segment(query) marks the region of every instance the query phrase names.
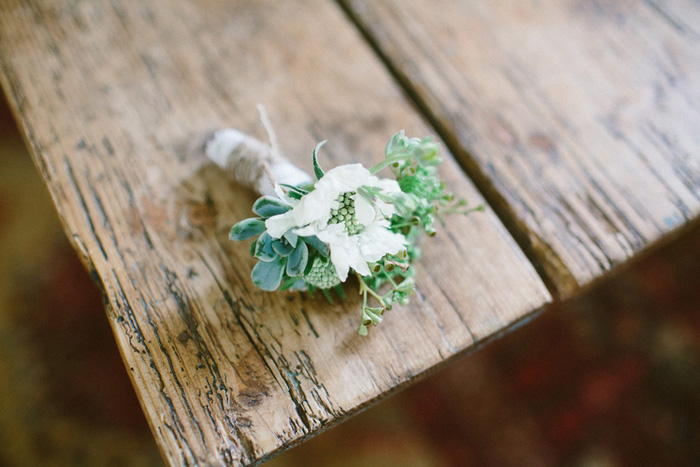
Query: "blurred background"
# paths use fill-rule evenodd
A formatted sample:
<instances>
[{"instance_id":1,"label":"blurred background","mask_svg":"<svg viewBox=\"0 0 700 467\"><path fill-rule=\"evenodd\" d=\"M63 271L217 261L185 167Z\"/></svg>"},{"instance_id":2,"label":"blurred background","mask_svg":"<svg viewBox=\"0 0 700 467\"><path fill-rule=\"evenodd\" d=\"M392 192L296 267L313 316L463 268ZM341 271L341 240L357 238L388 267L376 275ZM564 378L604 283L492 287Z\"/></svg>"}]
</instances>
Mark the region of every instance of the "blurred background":
<instances>
[{"instance_id":1,"label":"blurred background","mask_svg":"<svg viewBox=\"0 0 700 467\"><path fill-rule=\"evenodd\" d=\"M596 287L566 306L555 305L533 321L474 354L461 359L402 392L267 463L270 467L293 466L584 466L700 466L700 227L690 227L672 247L663 247L620 274L614 283ZM158 466L163 464L125 370L104 312L101 296L67 241L51 201L4 101L0 101L0 466Z\"/></svg>"}]
</instances>

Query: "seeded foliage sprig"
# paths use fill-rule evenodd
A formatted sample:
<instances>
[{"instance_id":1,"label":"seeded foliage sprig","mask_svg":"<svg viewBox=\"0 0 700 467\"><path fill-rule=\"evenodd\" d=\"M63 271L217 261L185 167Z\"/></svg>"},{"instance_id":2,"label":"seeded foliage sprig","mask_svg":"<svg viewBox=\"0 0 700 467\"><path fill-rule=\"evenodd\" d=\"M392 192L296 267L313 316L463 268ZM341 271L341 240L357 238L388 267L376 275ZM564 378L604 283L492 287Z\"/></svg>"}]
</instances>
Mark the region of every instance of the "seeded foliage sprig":
<instances>
[{"instance_id":1,"label":"seeded foliage sprig","mask_svg":"<svg viewBox=\"0 0 700 467\"><path fill-rule=\"evenodd\" d=\"M303 186L279 185L276 190L277 197L263 196L254 203L253 212L259 217L243 220L232 227L229 238L239 241L255 237L250 254L259 260L251 272L253 284L264 290L307 290L312 294L318 289L332 302L332 289L342 299L345 295L341 286L351 271L357 278L362 301L358 334L367 335L369 326L380 324L385 312L397 304L405 305L415 290L415 273L412 262L421 256L417 242L423 231L434 237L436 220L442 222L442 215L482 210L482 206L468 208L464 200L455 201L437 175L437 166L441 163L438 144L431 138L407 138L402 130L393 136L386 146L384 160L367 170L359 164L343 165L325 173L318 162L318 152L324 141L313 150L312 159L316 182ZM394 173L395 180L377 178L373 175L387 167Z\"/></svg>"}]
</instances>

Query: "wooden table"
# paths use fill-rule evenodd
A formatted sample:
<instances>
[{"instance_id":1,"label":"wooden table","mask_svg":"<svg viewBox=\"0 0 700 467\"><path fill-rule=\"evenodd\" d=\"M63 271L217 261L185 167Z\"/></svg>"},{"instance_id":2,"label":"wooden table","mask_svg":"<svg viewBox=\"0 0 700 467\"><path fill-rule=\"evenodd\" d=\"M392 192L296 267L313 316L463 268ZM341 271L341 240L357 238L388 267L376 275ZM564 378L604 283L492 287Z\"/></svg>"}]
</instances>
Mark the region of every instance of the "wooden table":
<instances>
[{"instance_id":1,"label":"wooden table","mask_svg":"<svg viewBox=\"0 0 700 467\"><path fill-rule=\"evenodd\" d=\"M567 299L598 279L612 280L613 270L697 217L700 206L700 4L687 0L633 2L410 0L301 1L3 0L0 9L0 59L2 84L71 240L104 295L107 314L147 418L166 459L174 465L253 465L328 427L402 387L441 364L470 351L524 322L554 299ZM266 106L285 154L308 170L310 150L326 138L327 165L376 162L388 137L403 127L409 135L438 134L447 149L442 174L453 191L475 203L486 202L486 213L452 218L434 240L425 242L417 295L409 307L393 309L368 338L357 337L358 297L333 305L303 294L260 292L250 285L248 247L226 239L230 225L249 215L255 195L237 185L202 156L201 145L214 128L233 126L264 139L255 104Z\"/></svg>"}]
</instances>

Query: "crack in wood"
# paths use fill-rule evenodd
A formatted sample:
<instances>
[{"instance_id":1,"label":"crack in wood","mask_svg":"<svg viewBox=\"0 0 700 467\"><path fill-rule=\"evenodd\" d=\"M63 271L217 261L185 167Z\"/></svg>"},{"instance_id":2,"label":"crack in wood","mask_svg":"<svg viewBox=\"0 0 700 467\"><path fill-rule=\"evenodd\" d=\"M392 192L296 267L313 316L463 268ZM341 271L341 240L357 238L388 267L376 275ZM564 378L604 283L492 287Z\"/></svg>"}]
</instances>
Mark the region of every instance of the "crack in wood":
<instances>
[{"instance_id":1,"label":"crack in wood","mask_svg":"<svg viewBox=\"0 0 700 467\"><path fill-rule=\"evenodd\" d=\"M171 432L181 449L183 462L186 466L190 464L184 453L189 453L190 458L194 460L196 457L189 444L187 437L184 432L184 426L178 415L172 400L165 392L165 383L160 371L154 361L152 353L149 347L146 343L145 337L135 316L134 311L129 301L118 277L114 274L116 292L119 298L113 302L122 305L118 307L127 318L128 323L132 329L132 335L135 335L142 345L144 352L139 352L142 356L145 352L149 366L153 372L159 385L158 392L168 408L170 418L174 426L163 423ZM143 309L151 327L153 329L153 322L147 310L147 305L143 302ZM123 321L120 326L123 330ZM159 338L155 329L156 337Z\"/></svg>"},{"instance_id":2,"label":"crack in wood","mask_svg":"<svg viewBox=\"0 0 700 467\"><path fill-rule=\"evenodd\" d=\"M108 257L100 238L97 233L84 197L80 189L74 174L72 165L68 159L64 157L64 162L70 182L76 194L86 220L93 237L105 261L108 261Z\"/></svg>"},{"instance_id":3,"label":"crack in wood","mask_svg":"<svg viewBox=\"0 0 700 467\"><path fill-rule=\"evenodd\" d=\"M177 374L171 357L163 342L159 331L159 327L154 320L150 310L152 306L148 304L144 296L139 292L143 312L149 326L157 343L161 355L165 358L169 376L179 392L180 399L190 422L194 427L202 446L206 446L207 444L202 428L198 420L195 416L184 388ZM161 386L159 391L171 409L171 415L177 422L179 429L185 431L184 426L177 413L171 398L166 394L165 383L156 364L151 355L150 349L146 347L149 357L151 357L151 368L157 373ZM189 442L183 432L181 440L191 454L194 462L197 463L198 459L189 445Z\"/></svg>"}]
</instances>

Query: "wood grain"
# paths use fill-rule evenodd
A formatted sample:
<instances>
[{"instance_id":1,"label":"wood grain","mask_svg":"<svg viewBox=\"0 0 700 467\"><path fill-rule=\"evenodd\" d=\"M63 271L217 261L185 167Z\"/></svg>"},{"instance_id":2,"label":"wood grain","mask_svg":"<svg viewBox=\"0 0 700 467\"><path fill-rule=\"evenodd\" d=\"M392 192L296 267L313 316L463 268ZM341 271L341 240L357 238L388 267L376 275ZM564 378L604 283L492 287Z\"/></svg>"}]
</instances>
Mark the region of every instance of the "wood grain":
<instances>
[{"instance_id":1,"label":"wood grain","mask_svg":"<svg viewBox=\"0 0 700 467\"><path fill-rule=\"evenodd\" d=\"M700 3L685 0L632 2L623 0L604 2L569 0L545 4L534 0L500 0L485 2L450 0L345 0L341 1L440 132L469 173L534 261L538 262L558 293L566 297L631 257L651 243L697 216L700 209L700 27Z\"/></svg>"},{"instance_id":2,"label":"wood grain","mask_svg":"<svg viewBox=\"0 0 700 467\"><path fill-rule=\"evenodd\" d=\"M262 138L255 105L260 102L267 108L283 149L291 159L309 170L311 148L327 137L324 165L377 161L390 134L403 127L412 135L425 135L429 130L340 9L331 2L223 1L43 1L3 1L0 17L0 56L2 83L73 244L104 293L107 312L126 365L163 454L173 465L243 465L256 463L338 421L409 382L439 364L503 332L543 306L550 297L532 267L492 211L468 217L453 217L433 241L424 243L424 259L419 268L419 291L409 307L395 308L367 339L355 335L359 311L358 297L333 305L303 294L259 292L251 285L249 247L226 240L230 225L249 215L255 195L240 188L202 155L201 145L214 128L233 126ZM442 172L452 190L476 204L482 199L448 154Z\"/></svg>"}]
</instances>

